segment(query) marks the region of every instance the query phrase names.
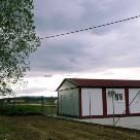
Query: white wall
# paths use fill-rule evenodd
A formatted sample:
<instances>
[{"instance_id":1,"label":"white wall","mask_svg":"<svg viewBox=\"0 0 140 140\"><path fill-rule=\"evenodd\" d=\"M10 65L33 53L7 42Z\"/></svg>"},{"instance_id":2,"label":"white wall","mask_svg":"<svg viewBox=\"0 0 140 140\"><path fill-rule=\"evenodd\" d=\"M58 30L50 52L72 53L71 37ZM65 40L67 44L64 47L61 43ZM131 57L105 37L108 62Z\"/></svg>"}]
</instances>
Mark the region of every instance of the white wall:
<instances>
[{"instance_id":1,"label":"white wall","mask_svg":"<svg viewBox=\"0 0 140 140\"><path fill-rule=\"evenodd\" d=\"M59 91L59 113L61 114L75 116L79 116L79 89L77 88L75 89L71 89Z\"/></svg>"},{"instance_id":2,"label":"white wall","mask_svg":"<svg viewBox=\"0 0 140 140\"><path fill-rule=\"evenodd\" d=\"M112 115L113 113L113 101L114 103L114 113L117 114L122 114L127 112L125 112L126 108L125 95L125 90L122 88L107 88L106 90L107 104L107 113L108 115ZM111 90L115 91L115 93L122 93L123 95L123 101L114 101L116 100L112 101L112 96L110 96L108 95L108 91L112 91Z\"/></svg>"},{"instance_id":3,"label":"white wall","mask_svg":"<svg viewBox=\"0 0 140 140\"><path fill-rule=\"evenodd\" d=\"M61 86L59 89L59 95L58 99L59 98L58 102L59 106L59 114L69 115L74 116L79 116L79 90L75 85L70 82L66 80Z\"/></svg>"},{"instance_id":4,"label":"white wall","mask_svg":"<svg viewBox=\"0 0 140 140\"><path fill-rule=\"evenodd\" d=\"M98 115L103 115L103 109L102 94L102 89L100 88L82 88L81 92L82 108L82 116Z\"/></svg>"},{"instance_id":5,"label":"white wall","mask_svg":"<svg viewBox=\"0 0 140 140\"><path fill-rule=\"evenodd\" d=\"M140 92L139 94L133 102L129 107L130 114L131 113L140 113ZM136 95L140 90L140 87L139 89L137 88L130 88L129 91L129 104L130 104Z\"/></svg>"},{"instance_id":6,"label":"white wall","mask_svg":"<svg viewBox=\"0 0 140 140\"><path fill-rule=\"evenodd\" d=\"M76 86L70 82L66 80L61 86L59 89L59 90L63 90L73 88L77 87Z\"/></svg>"}]
</instances>

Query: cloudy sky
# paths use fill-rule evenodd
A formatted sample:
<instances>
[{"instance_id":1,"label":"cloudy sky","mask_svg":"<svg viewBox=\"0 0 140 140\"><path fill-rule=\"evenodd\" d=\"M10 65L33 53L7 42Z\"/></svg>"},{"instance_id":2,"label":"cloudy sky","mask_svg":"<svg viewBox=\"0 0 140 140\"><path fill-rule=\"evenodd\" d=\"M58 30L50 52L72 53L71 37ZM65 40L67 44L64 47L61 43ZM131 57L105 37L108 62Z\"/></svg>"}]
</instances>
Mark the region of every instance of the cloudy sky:
<instances>
[{"instance_id":1,"label":"cloudy sky","mask_svg":"<svg viewBox=\"0 0 140 140\"><path fill-rule=\"evenodd\" d=\"M31 70L24 79L29 83L23 88L18 88L17 91L18 95L39 95L56 96L56 93L54 91L63 79L65 77L73 77L96 78L100 78L131 79L140 79L140 19L137 19L118 24L83 32L60 37L42 40L40 48L30 57L31 65L30 64ZM58 34L90 27L117 20L133 16L140 14L140 7L139 9L140 1L138 0L101 0L103 1L95 0L35 0L35 10L34 8L35 16L35 22L37 34L42 37Z\"/></svg>"}]
</instances>

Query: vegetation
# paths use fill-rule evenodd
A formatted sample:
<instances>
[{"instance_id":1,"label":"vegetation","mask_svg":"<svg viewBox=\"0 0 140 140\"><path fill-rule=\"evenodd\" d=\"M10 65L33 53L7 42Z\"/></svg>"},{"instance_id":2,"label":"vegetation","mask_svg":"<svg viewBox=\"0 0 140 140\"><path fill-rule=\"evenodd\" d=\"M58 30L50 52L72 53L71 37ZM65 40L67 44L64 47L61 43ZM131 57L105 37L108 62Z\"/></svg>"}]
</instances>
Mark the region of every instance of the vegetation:
<instances>
[{"instance_id":1,"label":"vegetation","mask_svg":"<svg viewBox=\"0 0 140 140\"><path fill-rule=\"evenodd\" d=\"M19 106L15 105L7 105L0 108L0 114L3 115L34 115L39 114L37 115L42 114L42 110L41 106L36 106L22 105L17 105Z\"/></svg>"},{"instance_id":2,"label":"vegetation","mask_svg":"<svg viewBox=\"0 0 140 140\"><path fill-rule=\"evenodd\" d=\"M0 114L3 115L36 115L38 114L53 115L57 113L57 104L54 102L58 99L56 97L52 98L54 97L19 97L15 98L9 98L1 99L0 102Z\"/></svg>"},{"instance_id":3,"label":"vegetation","mask_svg":"<svg viewBox=\"0 0 140 140\"><path fill-rule=\"evenodd\" d=\"M11 84L15 84L20 78L24 76L25 72L29 69L29 63L28 58L30 54L31 53L35 51L40 44L39 38L36 36L34 23L33 6L33 0L19 0L17 3L17 0L0 0L0 96L5 96L6 94L10 94L12 91L11 87L10 89Z\"/></svg>"},{"instance_id":4,"label":"vegetation","mask_svg":"<svg viewBox=\"0 0 140 140\"><path fill-rule=\"evenodd\" d=\"M51 105L47 106L35 105L3 105L5 106L1 106L0 109L0 115L15 115L13 116L18 115L38 115L42 114L47 115L53 115L55 114L56 116L57 110L57 106Z\"/></svg>"},{"instance_id":5,"label":"vegetation","mask_svg":"<svg viewBox=\"0 0 140 140\"><path fill-rule=\"evenodd\" d=\"M132 130L119 128L106 127L104 126L89 124L76 122L63 120L59 119L48 118L43 116L15 116L13 117L0 117L0 139L3 140L5 139L10 140L140 140L140 135L139 131Z\"/></svg>"},{"instance_id":6,"label":"vegetation","mask_svg":"<svg viewBox=\"0 0 140 140\"><path fill-rule=\"evenodd\" d=\"M13 104L11 103L20 104L42 104L43 103L44 104L55 105L58 98L56 97L50 97L36 96L38 97L32 96L26 96L28 97L24 96L26 97L20 97L8 98L0 99L0 103L4 103Z\"/></svg>"}]
</instances>

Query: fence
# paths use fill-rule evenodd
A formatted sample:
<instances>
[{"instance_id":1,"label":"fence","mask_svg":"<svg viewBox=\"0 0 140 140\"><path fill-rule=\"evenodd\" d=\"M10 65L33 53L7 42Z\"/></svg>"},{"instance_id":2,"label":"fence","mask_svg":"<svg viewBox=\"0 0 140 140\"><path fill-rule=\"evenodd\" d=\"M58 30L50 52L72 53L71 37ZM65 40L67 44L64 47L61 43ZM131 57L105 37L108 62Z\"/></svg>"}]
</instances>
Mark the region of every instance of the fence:
<instances>
[{"instance_id":1,"label":"fence","mask_svg":"<svg viewBox=\"0 0 140 140\"><path fill-rule=\"evenodd\" d=\"M51 97L47 98L49 97L21 97L16 98L10 98L0 99L0 114L7 115L35 115L42 114L48 116L52 116L53 114L53 116L57 114L57 98Z\"/></svg>"}]
</instances>

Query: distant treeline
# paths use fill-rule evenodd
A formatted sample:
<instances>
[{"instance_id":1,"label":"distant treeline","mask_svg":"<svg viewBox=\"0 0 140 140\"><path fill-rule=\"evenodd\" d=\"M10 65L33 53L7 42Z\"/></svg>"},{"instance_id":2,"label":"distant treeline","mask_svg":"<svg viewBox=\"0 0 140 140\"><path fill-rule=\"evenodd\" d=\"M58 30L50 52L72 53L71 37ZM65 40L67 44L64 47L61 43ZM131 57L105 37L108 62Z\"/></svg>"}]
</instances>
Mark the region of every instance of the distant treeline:
<instances>
[{"instance_id":1,"label":"distant treeline","mask_svg":"<svg viewBox=\"0 0 140 140\"><path fill-rule=\"evenodd\" d=\"M34 103L38 104L42 104L43 101L43 104L56 104L57 103L57 99L59 98L55 97L50 97L36 96L25 96L23 97L15 97L11 98L10 96L10 98L6 98L0 99L0 102L3 103L14 103L23 104L21 103L26 104L31 104L33 103L36 104Z\"/></svg>"}]
</instances>

